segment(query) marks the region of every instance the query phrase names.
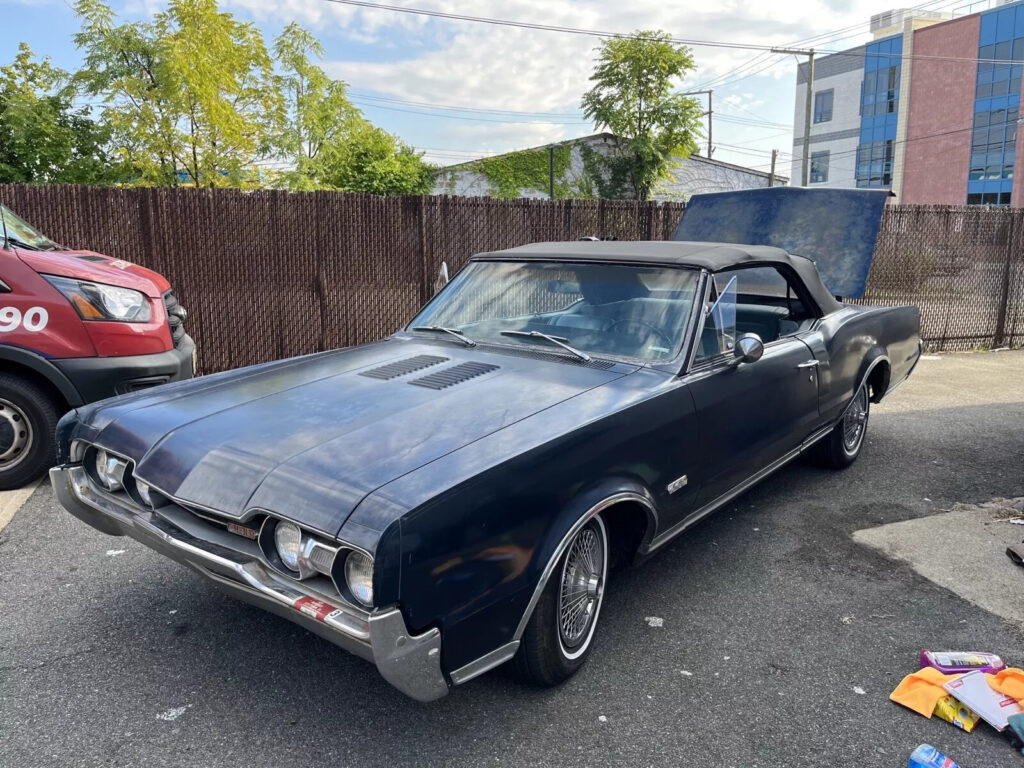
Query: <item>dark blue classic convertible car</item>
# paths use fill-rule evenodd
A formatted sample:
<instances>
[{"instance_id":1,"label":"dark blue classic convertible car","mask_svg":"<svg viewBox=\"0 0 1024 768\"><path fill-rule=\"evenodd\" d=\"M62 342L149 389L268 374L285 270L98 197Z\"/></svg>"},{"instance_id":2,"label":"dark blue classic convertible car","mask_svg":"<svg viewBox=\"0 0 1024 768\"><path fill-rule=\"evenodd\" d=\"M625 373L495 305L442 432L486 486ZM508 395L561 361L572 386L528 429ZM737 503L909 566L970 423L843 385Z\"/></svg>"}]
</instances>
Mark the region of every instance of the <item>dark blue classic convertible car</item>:
<instances>
[{"instance_id":1,"label":"dark blue classic convertible car","mask_svg":"<svg viewBox=\"0 0 1024 768\"><path fill-rule=\"evenodd\" d=\"M547 243L476 255L405 328L383 341L214 375L85 406L63 418L58 429L63 464L50 472L55 491L68 511L104 533L129 536L192 568L237 596L289 619L374 663L386 680L414 699L429 701L510 659L526 679L551 686L573 675L590 652L611 567L641 560L775 470L807 451L826 466L845 468L862 452L870 407L909 375L920 354L917 309L843 305L823 283L813 261L775 246L679 241ZM696 203L690 228L701 229Z\"/></svg>"}]
</instances>

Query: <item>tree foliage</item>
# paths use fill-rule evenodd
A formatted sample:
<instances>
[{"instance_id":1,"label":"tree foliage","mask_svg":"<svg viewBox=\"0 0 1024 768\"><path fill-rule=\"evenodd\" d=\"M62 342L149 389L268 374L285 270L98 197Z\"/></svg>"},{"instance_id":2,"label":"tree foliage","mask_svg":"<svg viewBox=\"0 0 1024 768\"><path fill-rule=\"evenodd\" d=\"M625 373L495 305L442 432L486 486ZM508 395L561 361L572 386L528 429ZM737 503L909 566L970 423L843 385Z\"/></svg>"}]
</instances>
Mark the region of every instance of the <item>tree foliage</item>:
<instances>
[{"instance_id":1,"label":"tree foliage","mask_svg":"<svg viewBox=\"0 0 1024 768\"><path fill-rule=\"evenodd\" d=\"M349 100L345 83L332 79L314 62L323 55L322 45L309 33L296 24L290 24L276 40L274 48L281 71L278 82L285 99L285 121L277 143L282 156L293 168L281 175L282 185L292 189L343 189L384 195L395 194L425 194L432 189L432 169L422 161L421 156L386 132L368 122Z\"/></svg>"},{"instance_id":2,"label":"tree foliage","mask_svg":"<svg viewBox=\"0 0 1024 768\"><path fill-rule=\"evenodd\" d=\"M217 0L173 0L150 20L121 24L105 0L76 0L74 7L82 22L74 41L84 51L84 65L74 82L85 96L100 101L112 151L128 170L120 180L137 184L249 187L272 184L295 190L345 189L383 194L419 193L429 191L431 169L421 161L421 156L384 131L371 125L349 101L345 84L326 75L316 62L324 53L321 44L297 24L288 25L269 51L256 27L219 10ZM271 161L286 166L286 171L268 171Z\"/></svg>"},{"instance_id":3,"label":"tree foliage","mask_svg":"<svg viewBox=\"0 0 1024 768\"><path fill-rule=\"evenodd\" d=\"M77 0L75 9L82 19L82 28L73 38L85 54L85 66L78 78L85 92L104 101L103 115L113 130L114 143L125 162L137 172L136 182L169 185L184 183L200 186L247 186L258 182L257 162L270 148L270 137L282 117L283 101L273 82L273 62L258 30L253 25L236 21L231 14L219 12L216 0L171 0L166 11L157 13L152 21L117 24L111 8L100 0Z\"/></svg>"},{"instance_id":4,"label":"tree foliage","mask_svg":"<svg viewBox=\"0 0 1024 768\"><path fill-rule=\"evenodd\" d=\"M590 79L595 84L582 98L581 108L588 119L592 119L598 128L604 127L617 137L618 145L615 152L605 160L608 186L638 200L646 200L659 180L666 178L673 157L684 157L695 151L701 116L700 107L694 99L672 92L674 83L696 68L688 47L673 44L668 33L656 30L636 31L631 37L605 40L599 47L595 69Z\"/></svg>"},{"instance_id":5,"label":"tree foliage","mask_svg":"<svg viewBox=\"0 0 1024 768\"><path fill-rule=\"evenodd\" d=\"M22 42L13 63L0 68L0 182L104 184L112 180L117 173L110 166L104 150L110 133L91 119L89 106L74 107L74 91L69 74L51 65L48 59L36 61L28 45Z\"/></svg>"}]
</instances>

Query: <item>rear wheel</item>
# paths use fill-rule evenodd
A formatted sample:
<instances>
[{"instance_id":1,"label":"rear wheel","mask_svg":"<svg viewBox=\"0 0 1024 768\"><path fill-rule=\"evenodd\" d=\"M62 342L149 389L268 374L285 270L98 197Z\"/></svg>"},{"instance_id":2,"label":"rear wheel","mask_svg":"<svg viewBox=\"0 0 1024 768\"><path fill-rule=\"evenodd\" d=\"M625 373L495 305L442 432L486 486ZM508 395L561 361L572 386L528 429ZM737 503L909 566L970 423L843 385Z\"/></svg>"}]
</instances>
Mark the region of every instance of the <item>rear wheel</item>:
<instances>
[{"instance_id":1,"label":"rear wheel","mask_svg":"<svg viewBox=\"0 0 1024 768\"><path fill-rule=\"evenodd\" d=\"M42 475L54 462L56 457L55 430L59 415L55 401L48 393L33 382L15 374L0 374L0 490L8 490L20 487Z\"/></svg>"},{"instance_id":2,"label":"rear wheel","mask_svg":"<svg viewBox=\"0 0 1024 768\"><path fill-rule=\"evenodd\" d=\"M841 469L848 467L857 459L862 448L868 425L870 401L867 381L858 390L843 417L831 432L814 446L813 457L817 463L828 468Z\"/></svg>"},{"instance_id":3,"label":"rear wheel","mask_svg":"<svg viewBox=\"0 0 1024 768\"><path fill-rule=\"evenodd\" d=\"M569 678L582 666L589 654L603 600L609 560L609 545L606 527L600 516L595 516L574 535L551 575L524 633L513 663L517 674L526 681L545 686L554 686Z\"/></svg>"}]
</instances>

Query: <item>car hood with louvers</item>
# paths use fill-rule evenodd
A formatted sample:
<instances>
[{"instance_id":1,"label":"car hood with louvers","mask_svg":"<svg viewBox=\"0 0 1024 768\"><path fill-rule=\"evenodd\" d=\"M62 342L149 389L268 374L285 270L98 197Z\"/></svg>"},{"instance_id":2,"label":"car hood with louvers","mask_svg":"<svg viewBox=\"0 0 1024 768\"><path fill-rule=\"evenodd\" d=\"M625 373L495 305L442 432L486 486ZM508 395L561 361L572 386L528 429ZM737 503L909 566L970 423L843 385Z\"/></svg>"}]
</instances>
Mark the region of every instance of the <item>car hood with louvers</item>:
<instances>
[{"instance_id":1,"label":"car hood with louvers","mask_svg":"<svg viewBox=\"0 0 1024 768\"><path fill-rule=\"evenodd\" d=\"M81 408L73 435L135 460L138 477L183 502L237 517L254 508L278 512L332 536L367 493L438 458L567 399L624 375L636 367L623 364L584 364L409 340L394 339L358 348L336 351L201 378Z\"/></svg>"}]
</instances>

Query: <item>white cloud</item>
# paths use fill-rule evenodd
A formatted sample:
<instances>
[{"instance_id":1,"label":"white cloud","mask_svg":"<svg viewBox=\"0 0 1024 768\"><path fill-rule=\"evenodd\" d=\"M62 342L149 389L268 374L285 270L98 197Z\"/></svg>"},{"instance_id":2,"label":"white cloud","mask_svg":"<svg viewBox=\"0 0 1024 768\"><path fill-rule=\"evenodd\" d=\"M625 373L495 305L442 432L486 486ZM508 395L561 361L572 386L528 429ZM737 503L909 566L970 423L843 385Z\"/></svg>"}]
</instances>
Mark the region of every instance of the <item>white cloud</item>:
<instances>
[{"instance_id":1,"label":"white cloud","mask_svg":"<svg viewBox=\"0 0 1024 768\"><path fill-rule=\"evenodd\" d=\"M358 91L370 91L405 100L488 109L540 112L575 112L588 85L598 38L420 16L349 6L324 0L220 0L225 9L270 25L299 21L324 38L329 53L325 68ZM412 7L466 15L617 32L656 28L667 30L678 39L737 42L764 45L792 44L827 31L859 25L854 36L834 42L814 41L818 49L845 49L866 39L869 15L891 7L891 0L810 0L757 3L750 0L725 0L712 4L704 0L631 0L507 0L500 4L487 0L408 0ZM686 90L713 82L716 112L788 124L792 119L796 59L748 50L693 46L698 70L679 85ZM409 143L483 153L536 145L568 136L589 134L593 126L476 122L403 115L401 135ZM716 141L749 148L743 153L724 147L714 156L750 165L766 164L770 148L792 149L778 128L724 122L715 126ZM370 61L361 47L370 44L383 54ZM339 41L348 41L356 46L349 56ZM163 3L158 0L128 0L133 3Z\"/></svg>"}]
</instances>

